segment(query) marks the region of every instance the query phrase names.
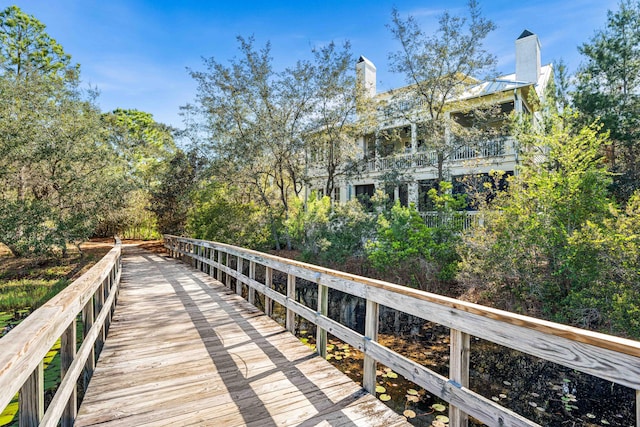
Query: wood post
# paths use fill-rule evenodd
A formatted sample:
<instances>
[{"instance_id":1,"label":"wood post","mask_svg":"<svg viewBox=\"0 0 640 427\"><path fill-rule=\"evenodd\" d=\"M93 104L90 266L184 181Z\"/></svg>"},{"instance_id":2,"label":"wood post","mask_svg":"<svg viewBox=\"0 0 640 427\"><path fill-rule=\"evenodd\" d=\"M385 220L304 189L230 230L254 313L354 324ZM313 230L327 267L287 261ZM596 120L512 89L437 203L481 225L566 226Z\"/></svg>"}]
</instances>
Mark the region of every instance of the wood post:
<instances>
[{"instance_id":1,"label":"wood post","mask_svg":"<svg viewBox=\"0 0 640 427\"><path fill-rule=\"evenodd\" d=\"M243 258L242 258L238 256L236 258L236 270L241 276L243 273ZM239 278L236 278L236 294L241 296L242 294L243 283L242 282Z\"/></svg>"},{"instance_id":2,"label":"wood post","mask_svg":"<svg viewBox=\"0 0 640 427\"><path fill-rule=\"evenodd\" d=\"M216 279L220 282L222 282L222 268L221 270L222 262L222 251L218 250L217 249L218 259L218 263L216 275Z\"/></svg>"},{"instance_id":3,"label":"wood post","mask_svg":"<svg viewBox=\"0 0 640 427\"><path fill-rule=\"evenodd\" d=\"M61 337L60 359L61 367L61 379L64 379L75 357L76 353L76 340L77 336L76 321L74 320L67 328ZM63 413L61 421L62 427L72 427L77 414L77 386L74 384L73 388L66 407Z\"/></svg>"},{"instance_id":4,"label":"wood post","mask_svg":"<svg viewBox=\"0 0 640 427\"><path fill-rule=\"evenodd\" d=\"M317 311L319 315L326 316L328 315L328 287L319 283L318 284L318 304ZM327 331L318 326L317 325L316 334L316 349L318 353L321 357L326 358L327 335Z\"/></svg>"},{"instance_id":5,"label":"wood post","mask_svg":"<svg viewBox=\"0 0 640 427\"><path fill-rule=\"evenodd\" d=\"M455 329L450 329L450 368L449 379L458 387L464 387L468 388L469 384L469 368L470 346L470 335ZM468 415L455 406L450 405L449 409L450 427L463 427L468 425Z\"/></svg>"},{"instance_id":6,"label":"wood post","mask_svg":"<svg viewBox=\"0 0 640 427\"><path fill-rule=\"evenodd\" d=\"M43 361L40 361L37 367L23 385L19 393L19 427L25 427L38 426L44 415L44 376Z\"/></svg>"},{"instance_id":7,"label":"wood post","mask_svg":"<svg viewBox=\"0 0 640 427\"><path fill-rule=\"evenodd\" d=\"M255 289L249 285L248 290L248 302L253 305L255 305ZM255 280L255 275L256 265L255 261L250 261L249 268L249 279L251 280Z\"/></svg>"},{"instance_id":8,"label":"wood post","mask_svg":"<svg viewBox=\"0 0 640 427\"><path fill-rule=\"evenodd\" d=\"M270 267L266 267L265 270L265 286L270 289L272 289L272 268ZM271 298L270 298L265 295L264 300L264 306L265 314L270 317L272 314L272 302Z\"/></svg>"},{"instance_id":9,"label":"wood post","mask_svg":"<svg viewBox=\"0 0 640 427\"><path fill-rule=\"evenodd\" d=\"M373 301L367 299L366 302L365 329L365 340L372 341L377 341L378 337L379 308L379 304ZM377 364L375 359L365 353L363 371L363 387L370 393L375 396L376 378L376 372Z\"/></svg>"},{"instance_id":10,"label":"wood post","mask_svg":"<svg viewBox=\"0 0 640 427\"><path fill-rule=\"evenodd\" d=\"M295 301L296 276L290 273L287 276L287 302L291 301ZM286 320L285 324L286 328L289 332L294 333L295 329L295 312L288 307L287 306L286 313Z\"/></svg>"},{"instance_id":11,"label":"wood post","mask_svg":"<svg viewBox=\"0 0 640 427\"><path fill-rule=\"evenodd\" d=\"M94 297L92 297L85 306L83 310L83 338L86 337L93 325L94 319ZM91 377L95 368L95 344L94 344L85 365L83 378L84 388L86 390L89 380Z\"/></svg>"},{"instance_id":12,"label":"wood post","mask_svg":"<svg viewBox=\"0 0 640 427\"><path fill-rule=\"evenodd\" d=\"M96 297L95 301L96 305L94 313L94 320L98 316L102 309L104 304L104 281L99 287L96 293ZM100 333L96 341L96 350L99 355L103 347L106 336L105 332L104 325L100 329Z\"/></svg>"},{"instance_id":13,"label":"wood post","mask_svg":"<svg viewBox=\"0 0 640 427\"><path fill-rule=\"evenodd\" d=\"M231 276L229 273L225 273L226 275L225 280L225 284L227 288L231 289ZM231 255L228 253L226 253L226 265L228 269L230 269L231 263Z\"/></svg>"}]
</instances>

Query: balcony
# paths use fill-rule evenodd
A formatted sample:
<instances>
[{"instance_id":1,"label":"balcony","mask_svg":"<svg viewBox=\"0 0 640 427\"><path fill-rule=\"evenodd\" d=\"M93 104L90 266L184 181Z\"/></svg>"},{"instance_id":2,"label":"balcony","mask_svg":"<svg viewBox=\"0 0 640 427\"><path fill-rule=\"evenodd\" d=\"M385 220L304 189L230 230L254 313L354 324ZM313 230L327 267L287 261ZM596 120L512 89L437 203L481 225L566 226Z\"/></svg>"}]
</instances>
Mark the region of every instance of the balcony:
<instances>
[{"instance_id":1,"label":"balcony","mask_svg":"<svg viewBox=\"0 0 640 427\"><path fill-rule=\"evenodd\" d=\"M433 167L437 166L437 153L434 151L420 151L406 154L400 154L384 157L378 157L370 159L366 162L366 172L378 172L390 170ZM514 154L513 139L508 138L488 142L478 146L463 146L458 148L453 151L446 157L445 161L450 162L457 162L484 158L501 157Z\"/></svg>"}]
</instances>

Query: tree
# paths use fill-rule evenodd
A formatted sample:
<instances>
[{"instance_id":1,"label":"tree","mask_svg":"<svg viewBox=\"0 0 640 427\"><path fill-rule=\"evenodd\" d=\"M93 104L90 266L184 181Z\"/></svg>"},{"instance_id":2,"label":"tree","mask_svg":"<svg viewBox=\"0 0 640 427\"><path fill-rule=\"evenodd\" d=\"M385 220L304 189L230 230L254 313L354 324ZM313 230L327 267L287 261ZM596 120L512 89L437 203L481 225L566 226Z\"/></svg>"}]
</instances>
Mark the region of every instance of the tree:
<instances>
[{"instance_id":1,"label":"tree","mask_svg":"<svg viewBox=\"0 0 640 427\"><path fill-rule=\"evenodd\" d=\"M58 248L65 255L67 243L78 243L91 235L99 214L120 204L121 174L116 173L116 158L111 146L105 140L94 94L81 91L78 87L78 75L70 65L70 58L55 41L44 32L44 25L35 18L22 13L17 7L11 7L0 13L1 60L0 89L0 239L16 255L45 252Z\"/></svg>"},{"instance_id":2,"label":"tree","mask_svg":"<svg viewBox=\"0 0 640 427\"><path fill-rule=\"evenodd\" d=\"M575 107L584 117L581 123L588 123L598 118L603 125L603 132L609 132L610 144L605 148L611 169L615 173L614 186L617 197L623 201L628 199L635 189L640 188L640 146L637 142L640 138L640 85L640 3L632 0L622 0L617 12L608 11L606 29L597 31L589 43L583 44L579 49L586 60L577 73L577 82L573 98Z\"/></svg>"},{"instance_id":3,"label":"tree","mask_svg":"<svg viewBox=\"0 0 640 427\"><path fill-rule=\"evenodd\" d=\"M0 12L0 56L4 60L0 63L3 73L20 79L34 73L65 78L77 70L77 66L72 66L70 62L71 58L56 41L45 32L46 26L33 16L25 14L21 9L14 5L8 7Z\"/></svg>"},{"instance_id":4,"label":"tree","mask_svg":"<svg viewBox=\"0 0 640 427\"><path fill-rule=\"evenodd\" d=\"M634 323L628 316L621 316L623 299L635 313L638 309L637 286L637 259L636 254L637 200L626 215L618 209L608 190L611 179L600 150L609 142L598 123L583 127L575 122L575 117L552 116L548 121L548 126L537 130L529 128L519 134L519 139L526 148L519 175L512 177L507 189L498 193L491 203L481 211L484 222L465 234L461 252L461 273L458 277L462 283L489 293L491 300L508 309L546 316L552 319L589 327L607 327L620 332L624 322ZM626 242L630 245L631 255L615 254ZM547 152L545 162L539 162L538 150ZM607 294L607 298L597 299Z\"/></svg>"},{"instance_id":5,"label":"tree","mask_svg":"<svg viewBox=\"0 0 640 427\"><path fill-rule=\"evenodd\" d=\"M270 219L273 240L276 247L280 248L282 224L288 219L290 198L300 195L302 188L304 157L302 140L314 93L312 83L313 78L311 66L307 61L300 61L292 68L279 72L273 70L269 43L261 50L255 50L253 38L246 39L238 37L241 59L233 59L228 67L211 58L206 60L207 72L191 72L192 77L198 82L198 102L205 121L209 137L209 147L215 160L214 169L218 179L231 185L245 186L265 209ZM290 238L285 235L287 246L291 245Z\"/></svg>"},{"instance_id":6,"label":"tree","mask_svg":"<svg viewBox=\"0 0 640 427\"><path fill-rule=\"evenodd\" d=\"M102 119L106 137L118 156L118 160L123 168L122 172L128 181L125 195L126 205L120 210L111 212L101 220L97 232L101 235L110 236L118 234L124 237L145 238L157 236L156 219L150 208L151 193L160 184L159 179L176 153L176 147L173 135L176 131L167 125L156 122L151 114L133 109L117 109L111 112L103 114Z\"/></svg>"},{"instance_id":7,"label":"tree","mask_svg":"<svg viewBox=\"0 0 640 427\"><path fill-rule=\"evenodd\" d=\"M323 188L325 195L333 194L338 178L352 174L357 166L356 154L357 150L356 142L366 129L371 126L370 119L371 102L363 94L363 88L358 87L353 66L355 62L349 42L345 42L340 51L333 42L314 50L313 77L314 98L309 130L304 134L305 150L311 158L307 160L311 168L319 164L322 168L325 176Z\"/></svg>"},{"instance_id":8,"label":"tree","mask_svg":"<svg viewBox=\"0 0 640 427\"><path fill-rule=\"evenodd\" d=\"M103 121L108 131L109 140L133 173L133 177L138 185L148 190L162 165L172 159L176 151L176 147L173 136L174 131L170 126L154 121L152 114L133 109L118 109L103 115Z\"/></svg>"},{"instance_id":9,"label":"tree","mask_svg":"<svg viewBox=\"0 0 640 427\"><path fill-rule=\"evenodd\" d=\"M455 100L467 89L478 82L477 78L479 74L491 71L497 60L483 48L483 41L495 27L494 23L482 17L477 1L470 0L468 4L468 17L451 15L448 11L439 17L439 23L434 35L429 35L422 30L414 17L402 18L397 9L393 10L390 28L394 38L400 43L401 49L389 55L391 70L403 74L409 86L394 93L387 107L396 114L400 114L406 119L419 125L420 136L425 139L427 148L435 151L438 181L444 180L444 162L456 149L459 144L469 144L469 135L455 135L463 130L454 120L447 119L448 104ZM486 115L480 110L476 110L477 114ZM447 137L446 129L453 133ZM461 104L460 109L466 108Z\"/></svg>"},{"instance_id":10,"label":"tree","mask_svg":"<svg viewBox=\"0 0 640 427\"><path fill-rule=\"evenodd\" d=\"M184 233L186 228L189 210L191 206L191 196L197 182L200 160L194 150L186 153L179 149L166 168L159 177L159 185L151 193L151 205L149 209L156 214L159 232L163 234L171 234L180 235Z\"/></svg>"}]
</instances>

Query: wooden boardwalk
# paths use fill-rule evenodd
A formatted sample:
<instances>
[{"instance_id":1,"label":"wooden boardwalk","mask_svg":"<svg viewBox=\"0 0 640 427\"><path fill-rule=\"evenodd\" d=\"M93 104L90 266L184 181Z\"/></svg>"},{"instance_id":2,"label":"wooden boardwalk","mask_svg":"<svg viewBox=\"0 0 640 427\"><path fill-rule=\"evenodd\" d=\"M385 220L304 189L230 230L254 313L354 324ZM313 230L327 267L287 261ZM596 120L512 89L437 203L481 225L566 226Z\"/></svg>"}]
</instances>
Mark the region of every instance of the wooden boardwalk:
<instances>
[{"instance_id":1,"label":"wooden boardwalk","mask_svg":"<svg viewBox=\"0 0 640 427\"><path fill-rule=\"evenodd\" d=\"M385 426L408 425L403 417L395 413L301 343L278 324L210 277L172 259L131 247L125 249L121 290L110 331L75 423L78 427L95 425L152 426L316 426Z\"/></svg>"}]
</instances>

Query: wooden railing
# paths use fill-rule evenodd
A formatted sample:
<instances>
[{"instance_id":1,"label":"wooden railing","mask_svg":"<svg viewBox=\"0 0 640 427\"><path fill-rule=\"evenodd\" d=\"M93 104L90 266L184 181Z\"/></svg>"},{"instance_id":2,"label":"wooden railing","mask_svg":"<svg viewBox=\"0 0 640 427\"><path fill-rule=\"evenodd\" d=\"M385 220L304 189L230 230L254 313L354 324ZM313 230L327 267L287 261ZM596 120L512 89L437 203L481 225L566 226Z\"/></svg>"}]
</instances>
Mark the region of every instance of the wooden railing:
<instances>
[{"instance_id":1,"label":"wooden railing","mask_svg":"<svg viewBox=\"0 0 640 427\"><path fill-rule=\"evenodd\" d=\"M0 340L0 413L19 392L19 426L73 426L77 411L77 385L82 374L85 388L93 372L98 355L102 348L115 306L121 273L121 244L117 238L114 248L88 271L35 311ZM45 412L43 358L60 338L61 383ZM77 321L80 315L82 319L82 343L77 350Z\"/></svg>"},{"instance_id":2,"label":"wooden railing","mask_svg":"<svg viewBox=\"0 0 640 427\"><path fill-rule=\"evenodd\" d=\"M466 426L469 415L491 426L538 426L534 422L469 389L469 370L470 336L478 337L636 390L636 408L640 408L640 343L507 312L376 280L366 278L228 245L167 235L164 243L171 256L179 257L231 287L233 277L236 282L236 293L241 294L243 285L248 286L248 301L254 304L257 291L264 295L267 314L271 314L271 301L276 301L286 309L286 328L293 332L296 314L317 325L316 346L320 355L326 356L327 332L365 353L363 387L373 394L376 386L376 362L382 363L450 404L450 426ZM443 376L377 343L379 310L380 304L450 328L450 377ZM366 301L365 331L363 335L329 318L327 307L329 288L360 297ZM318 284L318 307L308 307L295 300L296 277ZM281 294L272 288L274 270L287 274L287 294ZM256 281L256 265L264 266L265 276L264 283ZM640 427L640 409L636 409L636 425ZM249 263L248 275L244 274L245 261Z\"/></svg>"}]
</instances>

